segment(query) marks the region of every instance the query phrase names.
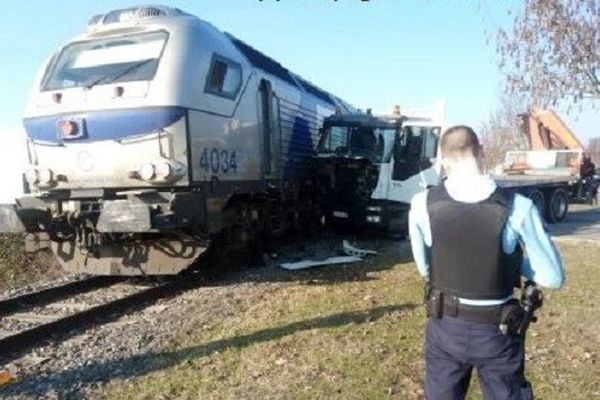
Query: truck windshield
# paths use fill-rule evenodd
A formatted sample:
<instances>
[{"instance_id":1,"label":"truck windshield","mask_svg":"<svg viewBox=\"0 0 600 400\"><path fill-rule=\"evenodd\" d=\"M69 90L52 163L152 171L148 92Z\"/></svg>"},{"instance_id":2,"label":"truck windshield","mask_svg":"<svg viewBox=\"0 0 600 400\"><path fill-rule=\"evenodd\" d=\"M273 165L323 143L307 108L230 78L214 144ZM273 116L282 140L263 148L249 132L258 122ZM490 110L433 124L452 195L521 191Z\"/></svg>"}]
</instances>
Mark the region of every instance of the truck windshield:
<instances>
[{"instance_id":1,"label":"truck windshield","mask_svg":"<svg viewBox=\"0 0 600 400\"><path fill-rule=\"evenodd\" d=\"M319 153L332 153L356 156L361 156L369 159L373 162L381 162L384 155L386 137L393 137L396 131L393 129L366 127L347 127L333 126L326 130L323 135L318 149Z\"/></svg>"},{"instance_id":2,"label":"truck windshield","mask_svg":"<svg viewBox=\"0 0 600 400\"><path fill-rule=\"evenodd\" d=\"M50 70L43 83L43 90L56 90L74 87L90 87L95 85L117 82L151 80L154 76L167 38L167 33L163 31L82 42L77 42L67 45L53 62Z\"/></svg>"}]
</instances>

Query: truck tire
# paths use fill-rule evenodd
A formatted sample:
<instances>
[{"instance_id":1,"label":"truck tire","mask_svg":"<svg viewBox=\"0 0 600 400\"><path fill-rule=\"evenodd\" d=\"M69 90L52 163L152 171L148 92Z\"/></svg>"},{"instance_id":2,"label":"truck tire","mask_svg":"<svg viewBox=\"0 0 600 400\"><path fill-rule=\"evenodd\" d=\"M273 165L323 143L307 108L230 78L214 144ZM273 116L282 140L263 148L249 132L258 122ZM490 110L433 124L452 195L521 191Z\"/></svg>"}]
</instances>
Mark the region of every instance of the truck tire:
<instances>
[{"instance_id":1,"label":"truck tire","mask_svg":"<svg viewBox=\"0 0 600 400\"><path fill-rule=\"evenodd\" d=\"M557 188L550 193L550 199L548 203L546 215L546 219L551 223L556 223L562 221L566 216L568 212L568 204L569 196L567 191L563 188Z\"/></svg>"},{"instance_id":2,"label":"truck tire","mask_svg":"<svg viewBox=\"0 0 600 400\"><path fill-rule=\"evenodd\" d=\"M542 191L538 189L532 189L527 193L527 197L532 200L532 201L537 208L540 214L541 215L545 215L546 207L546 203L544 195Z\"/></svg>"}]
</instances>

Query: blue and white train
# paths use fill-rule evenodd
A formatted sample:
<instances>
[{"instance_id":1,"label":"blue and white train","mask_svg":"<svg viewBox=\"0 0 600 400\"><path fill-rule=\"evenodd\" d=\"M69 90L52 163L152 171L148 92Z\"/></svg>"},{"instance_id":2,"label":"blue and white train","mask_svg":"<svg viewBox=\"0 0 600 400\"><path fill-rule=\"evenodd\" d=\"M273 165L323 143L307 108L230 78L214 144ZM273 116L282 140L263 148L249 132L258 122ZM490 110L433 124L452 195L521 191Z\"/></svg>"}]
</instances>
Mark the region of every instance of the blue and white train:
<instances>
[{"instance_id":1,"label":"blue and white train","mask_svg":"<svg viewBox=\"0 0 600 400\"><path fill-rule=\"evenodd\" d=\"M157 5L116 10L91 18L85 32L58 50L39 71L25 115L29 168L24 176L30 194L16 200L16 206L0 207L0 232L26 232L26 247L31 251L49 245L63 266L70 271L117 275L175 274L184 269L217 239L234 248L266 234L274 235L311 219L315 212L315 172L312 158L322 120L336 111L353 112L352 106L305 80L242 41L181 10Z\"/></svg>"}]
</instances>

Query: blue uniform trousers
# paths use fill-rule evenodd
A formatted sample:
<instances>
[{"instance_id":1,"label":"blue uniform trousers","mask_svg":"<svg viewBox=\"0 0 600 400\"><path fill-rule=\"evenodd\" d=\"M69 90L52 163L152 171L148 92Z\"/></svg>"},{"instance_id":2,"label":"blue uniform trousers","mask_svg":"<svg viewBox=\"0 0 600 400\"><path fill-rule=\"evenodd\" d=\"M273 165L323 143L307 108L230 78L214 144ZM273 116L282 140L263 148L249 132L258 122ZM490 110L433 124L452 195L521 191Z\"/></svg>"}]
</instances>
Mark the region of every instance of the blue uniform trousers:
<instances>
[{"instance_id":1,"label":"blue uniform trousers","mask_svg":"<svg viewBox=\"0 0 600 400\"><path fill-rule=\"evenodd\" d=\"M445 316L439 319L431 318L427 321L426 343L425 347L426 359L425 393L428 400L453 400L464 399L467 392L473 368L476 368L485 400L526 400L533 399L531 388L524 376L524 343L521 338L501 333L496 325L467 322L458 318Z\"/></svg>"}]
</instances>

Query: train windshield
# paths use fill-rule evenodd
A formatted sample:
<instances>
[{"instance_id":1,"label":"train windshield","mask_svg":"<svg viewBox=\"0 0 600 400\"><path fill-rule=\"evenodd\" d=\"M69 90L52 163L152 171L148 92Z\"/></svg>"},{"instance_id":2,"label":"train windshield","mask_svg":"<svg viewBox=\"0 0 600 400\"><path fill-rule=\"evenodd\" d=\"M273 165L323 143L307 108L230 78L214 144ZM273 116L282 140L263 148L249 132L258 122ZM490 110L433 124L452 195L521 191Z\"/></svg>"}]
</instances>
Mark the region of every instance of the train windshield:
<instances>
[{"instance_id":1,"label":"train windshield","mask_svg":"<svg viewBox=\"0 0 600 400\"><path fill-rule=\"evenodd\" d=\"M381 162L387 151L385 144L389 139L394 137L396 130L389 128L357 127L352 127L332 126L323 134L318 150L321 153L327 153L346 154L356 156L361 156L369 159L373 162Z\"/></svg>"},{"instance_id":2,"label":"train windshield","mask_svg":"<svg viewBox=\"0 0 600 400\"><path fill-rule=\"evenodd\" d=\"M167 38L167 32L160 31L151 33L109 38L83 42L76 42L66 46L54 61L43 85L43 90L55 90L76 87L91 87L98 84L105 84L117 82L152 80L154 76Z\"/></svg>"}]
</instances>

